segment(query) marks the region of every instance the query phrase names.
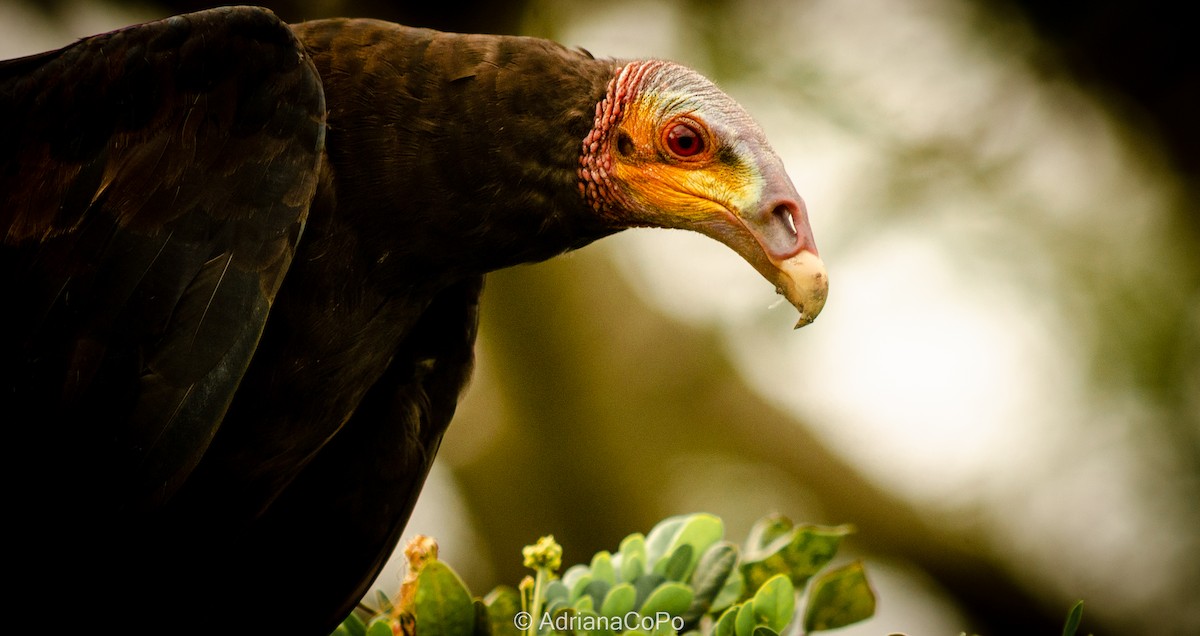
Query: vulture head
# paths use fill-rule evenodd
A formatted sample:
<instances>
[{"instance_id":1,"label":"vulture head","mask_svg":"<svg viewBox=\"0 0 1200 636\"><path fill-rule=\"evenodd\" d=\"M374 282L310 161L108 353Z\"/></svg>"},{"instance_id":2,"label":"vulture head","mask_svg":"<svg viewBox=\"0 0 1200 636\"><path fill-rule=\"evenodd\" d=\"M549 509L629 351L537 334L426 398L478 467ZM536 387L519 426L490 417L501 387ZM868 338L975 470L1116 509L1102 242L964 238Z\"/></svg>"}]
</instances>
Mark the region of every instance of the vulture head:
<instances>
[{"instance_id":1,"label":"vulture head","mask_svg":"<svg viewBox=\"0 0 1200 636\"><path fill-rule=\"evenodd\" d=\"M609 83L603 100L596 106L595 125L584 141L580 165L580 191L594 211L620 226L650 226L696 230L727 245L753 265L801 313L797 328L812 322L824 306L829 279L816 247L803 203L762 131L739 104L698 73L675 63L652 60L627 63Z\"/></svg>"}]
</instances>

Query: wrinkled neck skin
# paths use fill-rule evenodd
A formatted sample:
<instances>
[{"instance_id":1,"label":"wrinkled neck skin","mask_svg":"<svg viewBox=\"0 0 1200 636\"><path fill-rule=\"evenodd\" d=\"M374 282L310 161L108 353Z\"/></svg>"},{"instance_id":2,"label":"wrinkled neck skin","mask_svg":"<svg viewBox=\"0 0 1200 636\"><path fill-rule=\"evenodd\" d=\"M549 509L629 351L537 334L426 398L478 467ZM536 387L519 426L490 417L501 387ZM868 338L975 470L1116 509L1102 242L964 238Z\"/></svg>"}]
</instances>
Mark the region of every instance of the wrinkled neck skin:
<instances>
[{"instance_id":1,"label":"wrinkled neck skin","mask_svg":"<svg viewBox=\"0 0 1200 636\"><path fill-rule=\"evenodd\" d=\"M634 101L646 75L661 68L670 63L658 60L631 61L620 67L607 84L603 98L597 104L592 128L584 140L578 168L578 188L588 207L597 215L619 225L620 211L629 209L634 205L613 182L614 171L612 157L609 151L610 139L628 106Z\"/></svg>"},{"instance_id":2,"label":"wrinkled neck skin","mask_svg":"<svg viewBox=\"0 0 1200 636\"><path fill-rule=\"evenodd\" d=\"M328 20L295 25L322 77L329 105L327 147L338 225L357 234L355 244L362 263L380 280L411 278L422 273L453 278L483 273L522 262L539 261L585 244L620 229L596 215L578 189L581 143L593 127L597 107L619 65L547 41L517 37L449 34L368 20Z\"/></svg>"}]
</instances>

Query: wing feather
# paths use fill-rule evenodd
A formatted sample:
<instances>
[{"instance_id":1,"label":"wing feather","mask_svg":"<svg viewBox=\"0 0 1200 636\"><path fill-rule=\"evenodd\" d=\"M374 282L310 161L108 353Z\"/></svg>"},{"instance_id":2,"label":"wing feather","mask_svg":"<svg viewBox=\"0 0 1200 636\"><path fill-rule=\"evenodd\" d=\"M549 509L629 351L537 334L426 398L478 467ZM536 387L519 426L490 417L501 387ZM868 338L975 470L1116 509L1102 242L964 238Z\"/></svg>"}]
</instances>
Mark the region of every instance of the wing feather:
<instances>
[{"instance_id":1,"label":"wing feather","mask_svg":"<svg viewBox=\"0 0 1200 636\"><path fill-rule=\"evenodd\" d=\"M85 39L63 49L0 63L0 284L6 303L0 314L0 411L12 436L10 466L38 484L37 489L13 485L5 489L29 513L64 522L81 513L101 524L157 507L174 493L202 456L251 361L273 301L291 261L316 187L324 150L325 103L319 76L291 30L267 10L238 7L189 14ZM61 501L94 501L94 508L62 510Z\"/></svg>"}]
</instances>

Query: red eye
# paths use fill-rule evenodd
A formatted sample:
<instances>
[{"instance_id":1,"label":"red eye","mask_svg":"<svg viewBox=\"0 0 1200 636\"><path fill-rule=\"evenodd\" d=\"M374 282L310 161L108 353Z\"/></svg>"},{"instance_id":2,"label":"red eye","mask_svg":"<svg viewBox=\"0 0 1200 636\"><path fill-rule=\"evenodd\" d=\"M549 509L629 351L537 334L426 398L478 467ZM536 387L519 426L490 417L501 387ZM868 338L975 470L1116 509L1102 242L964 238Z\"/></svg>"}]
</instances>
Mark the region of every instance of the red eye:
<instances>
[{"instance_id":1,"label":"red eye","mask_svg":"<svg viewBox=\"0 0 1200 636\"><path fill-rule=\"evenodd\" d=\"M677 123L668 130L666 137L666 143L669 150L679 157L685 158L696 156L704 150L704 140L698 131L690 125L683 123Z\"/></svg>"}]
</instances>

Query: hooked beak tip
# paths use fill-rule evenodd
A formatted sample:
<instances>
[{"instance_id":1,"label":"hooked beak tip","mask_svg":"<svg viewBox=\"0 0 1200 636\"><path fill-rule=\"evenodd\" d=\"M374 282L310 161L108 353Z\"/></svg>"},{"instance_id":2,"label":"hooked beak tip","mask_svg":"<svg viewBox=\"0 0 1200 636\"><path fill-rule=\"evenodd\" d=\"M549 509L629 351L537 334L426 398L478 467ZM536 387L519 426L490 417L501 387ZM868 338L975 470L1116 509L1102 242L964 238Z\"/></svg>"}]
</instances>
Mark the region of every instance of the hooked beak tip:
<instances>
[{"instance_id":1,"label":"hooked beak tip","mask_svg":"<svg viewBox=\"0 0 1200 636\"><path fill-rule=\"evenodd\" d=\"M794 328L798 329L812 323L824 307L828 291L828 275L822 260L812 251L804 250L785 260L775 263L778 270L777 290L799 311L800 317Z\"/></svg>"}]
</instances>

